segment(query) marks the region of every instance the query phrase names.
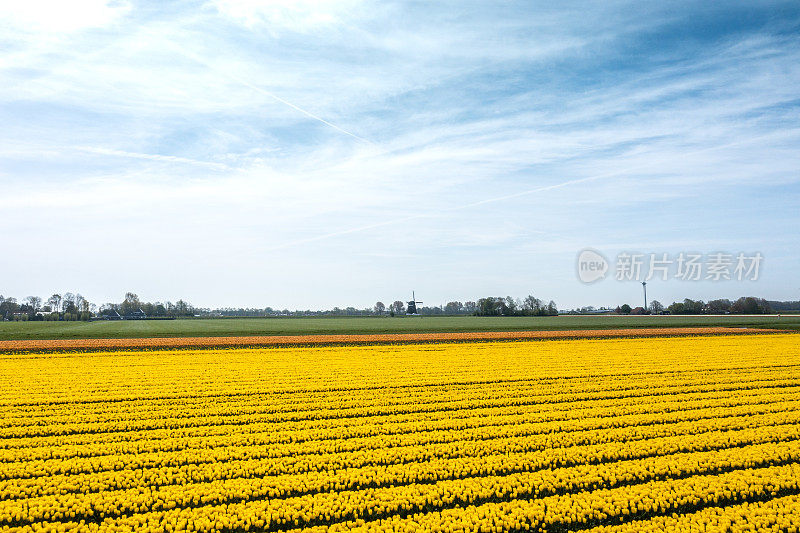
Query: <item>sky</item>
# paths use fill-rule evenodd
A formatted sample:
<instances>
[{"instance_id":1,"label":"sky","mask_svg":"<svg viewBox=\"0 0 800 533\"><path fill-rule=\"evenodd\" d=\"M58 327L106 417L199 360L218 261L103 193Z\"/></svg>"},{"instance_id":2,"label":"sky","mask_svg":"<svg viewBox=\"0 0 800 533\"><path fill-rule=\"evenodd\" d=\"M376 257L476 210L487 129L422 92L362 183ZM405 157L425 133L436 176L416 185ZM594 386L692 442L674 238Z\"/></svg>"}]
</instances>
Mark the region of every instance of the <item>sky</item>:
<instances>
[{"instance_id":1,"label":"sky","mask_svg":"<svg viewBox=\"0 0 800 533\"><path fill-rule=\"evenodd\" d=\"M536 296L565 308L640 302L639 280L615 280L615 260L622 254L762 254L758 279L650 279L647 296L662 301L750 296L800 300L800 5L796 2L557 2L225 0L160 2L77 0L70 2L0 0L0 294L18 297L77 291L94 303L119 302L128 290L148 301L187 300L197 306L314 309L411 299L411 290L428 306L489 296ZM584 284L576 274L577 255L587 247L602 253L612 266L606 279Z\"/></svg>"}]
</instances>

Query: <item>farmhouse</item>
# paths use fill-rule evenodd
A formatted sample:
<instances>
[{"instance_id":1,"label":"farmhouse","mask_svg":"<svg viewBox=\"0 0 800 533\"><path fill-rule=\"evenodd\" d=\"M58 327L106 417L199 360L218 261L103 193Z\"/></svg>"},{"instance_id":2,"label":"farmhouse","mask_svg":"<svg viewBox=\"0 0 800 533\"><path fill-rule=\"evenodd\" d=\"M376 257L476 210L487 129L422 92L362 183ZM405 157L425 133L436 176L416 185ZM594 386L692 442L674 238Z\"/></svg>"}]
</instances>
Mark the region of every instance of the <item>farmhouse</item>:
<instances>
[{"instance_id":1,"label":"farmhouse","mask_svg":"<svg viewBox=\"0 0 800 533\"><path fill-rule=\"evenodd\" d=\"M147 318L147 316L141 308L141 309L128 311L124 316L123 319L128 320L143 320Z\"/></svg>"},{"instance_id":2,"label":"farmhouse","mask_svg":"<svg viewBox=\"0 0 800 533\"><path fill-rule=\"evenodd\" d=\"M107 320L122 320L123 318L116 310L112 309L103 309L99 318Z\"/></svg>"}]
</instances>

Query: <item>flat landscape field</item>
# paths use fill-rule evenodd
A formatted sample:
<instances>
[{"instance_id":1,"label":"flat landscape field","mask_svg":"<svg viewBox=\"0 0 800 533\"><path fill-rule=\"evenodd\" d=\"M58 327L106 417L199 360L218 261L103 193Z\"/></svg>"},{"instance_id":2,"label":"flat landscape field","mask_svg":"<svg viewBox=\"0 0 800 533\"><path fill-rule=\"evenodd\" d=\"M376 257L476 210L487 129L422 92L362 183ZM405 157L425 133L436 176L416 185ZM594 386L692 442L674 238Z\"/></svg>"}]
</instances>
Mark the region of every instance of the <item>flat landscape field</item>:
<instances>
[{"instance_id":1,"label":"flat landscape field","mask_svg":"<svg viewBox=\"0 0 800 533\"><path fill-rule=\"evenodd\" d=\"M780 315L674 316L667 315L645 316L607 316L565 315L550 317L486 317L464 316L444 317L436 316L400 317L280 318L194 319L125 321L67 322L0 322L0 340L182 337L281 335L317 335L457 332L577 330L596 329L671 327L740 327L800 330L800 314Z\"/></svg>"},{"instance_id":2,"label":"flat landscape field","mask_svg":"<svg viewBox=\"0 0 800 533\"><path fill-rule=\"evenodd\" d=\"M386 344L421 343L515 340L546 340L558 338L598 338L709 335L734 335L781 332L775 329L740 328L730 327L678 327L674 328L611 328L591 330L549 330L515 331L410 333L310 335L301 335L181 337L66 339L46 339L0 340L0 352L35 352L76 350L139 349L248 347L263 346L274 347L299 346Z\"/></svg>"},{"instance_id":3,"label":"flat landscape field","mask_svg":"<svg viewBox=\"0 0 800 533\"><path fill-rule=\"evenodd\" d=\"M0 354L0 530L5 531L321 531L677 531L799 531L800 508L800 334L782 334L387 345Z\"/></svg>"}]
</instances>

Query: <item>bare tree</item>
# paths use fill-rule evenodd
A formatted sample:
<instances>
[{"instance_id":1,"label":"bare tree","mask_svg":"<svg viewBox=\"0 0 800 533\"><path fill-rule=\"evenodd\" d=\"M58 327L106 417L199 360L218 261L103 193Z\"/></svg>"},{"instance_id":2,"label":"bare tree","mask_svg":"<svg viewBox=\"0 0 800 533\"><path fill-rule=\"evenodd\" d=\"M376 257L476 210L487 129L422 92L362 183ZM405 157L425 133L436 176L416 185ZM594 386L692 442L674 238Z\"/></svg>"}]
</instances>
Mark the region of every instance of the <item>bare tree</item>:
<instances>
[{"instance_id":1,"label":"bare tree","mask_svg":"<svg viewBox=\"0 0 800 533\"><path fill-rule=\"evenodd\" d=\"M177 315L182 316L188 315L192 314L192 307L189 303L179 299L175 304L174 310ZM290 312L287 310L285 310L285 314L288 314Z\"/></svg>"},{"instance_id":2,"label":"bare tree","mask_svg":"<svg viewBox=\"0 0 800 533\"><path fill-rule=\"evenodd\" d=\"M53 294L46 302L50 305L53 312L59 312L61 304L62 298L60 294Z\"/></svg>"},{"instance_id":3,"label":"bare tree","mask_svg":"<svg viewBox=\"0 0 800 533\"><path fill-rule=\"evenodd\" d=\"M507 296L505 300L505 305L507 310L506 313L511 315L515 314L518 306L518 300L516 300L511 296Z\"/></svg>"},{"instance_id":4,"label":"bare tree","mask_svg":"<svg viewBox=\"0 0 800 533\"><path fill-rule=\"evenodd\" d=\"M127 315L133 311L137 311L141 307L141 303L139 299L138 295L132 292L127 292L123 301L120 307L123 315Z\"/></svg>"},{"instance_id":5,"label":"bare tree","mask_svg":"<svg viewBox=\"0 0 800 533\"><path fill-rule=\"evenodd\" d=\"M73 313L76 311L75 300L75 294L68 292L64 294L62 302L62 308L63 312L68 313Z\"/></svg>"},{"instance_id":6,"label":"bare tree","mask_svg":"<svg viewBox=\"0 0 800 533\"><path fill-rule=\"evenodd\" d=\"M528 295L524 300L522 306L524 311L531 314L537 314L541 313L544 306L543 302L539 299L532 295Z\"/></svg>"},{"instance_id":7,"label":"bare tree","mask_svg":"<svg viewBox=\"0 0 800 533\"><path fill-rule=\"evenodd\" d=\"M444 308L444 312L447 314L457 314L461 312L464 306L461 302L457 301L453 301L447 303Z\"/></svg>"},{"instance_id":8,"label":"bare tree","mask_svg":"<svg viewBox=\"0 0 800 533\"><path fill-rule=\"evenodd\" d=\"M377 301L374 307L374 310L376 314L381 315L385 312L386 308L385 304L383 302Z\"/></svg>"},{"instance_id":9,"label":"bare tree","mask_svg":"<svg viewBox=\"0 0 800 533\"><path fill-rule=\"evenodd\" d=\"M84 307L85 302L86 303L88 304L83 296L79 293L75 295L75 306L78 311L82 311Z\"/></svg>"},{"instance_id":10,"label":"bare tree","mask_svg":"<svg viewBox=\"0 0 800 533\"><path fill-rule=\"evenodd\" d=\"M140 305L140 301L138 295L134 293L130 292L127 292L124 299L125 303L126 303L130 305Z\"/></svg>"},{"instance_id":11,"label":"bare tree","mask_svg":"<svg viewBox=\"0 0 800 533\"><path fill-rule=\"evenodd\" d=\"M42 298L35 296L28 296L25 300L30 307L36 312L40 310L42 302Z\"/></svg>"},{"instance_id":12,"label":"bare tree","mask_svg":"<svg viewBox=\"0 0 800 533\"><path fill-rule=\"evenodd\" d=\"M405 306L404 302L398 300L398 301L393 302L392 306L392 310L397 314L401 314L405 313Z\"/></svg>"}]
</instances>

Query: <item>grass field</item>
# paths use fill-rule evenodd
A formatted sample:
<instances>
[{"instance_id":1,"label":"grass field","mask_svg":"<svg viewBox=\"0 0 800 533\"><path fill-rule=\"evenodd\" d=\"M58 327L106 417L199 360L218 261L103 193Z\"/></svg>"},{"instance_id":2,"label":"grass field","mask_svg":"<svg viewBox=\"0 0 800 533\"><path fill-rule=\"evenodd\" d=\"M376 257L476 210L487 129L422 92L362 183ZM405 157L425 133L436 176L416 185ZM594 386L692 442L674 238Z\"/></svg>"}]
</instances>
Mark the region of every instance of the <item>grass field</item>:
<instances>
[{"instance_id":1,"label":"grass field","mask_svg":"<svg viewBox=\"0 0 800 533\"><path fill-rule=\"evenodd\" d=\"M542 531L555 532L732 531L797 531L800 526L800 344L793 333L772 335L386 346L0 355L0 531L194 531L235 533L249 531Z\"/></svg>"},{"instance_id":2,"label":"grass field","mask_svg":"<svg viewBox=\"0 0 800 533\"><path fill-rule=\"evenodd\" d=\"M0 340L92 338L133 338L156 337L281 335L360 334L396 333L547 330L592 329L621 328L722 326L800 330L800 315L723 316L576 316L565 315L556 317L480 317L464 316L456 317L334 318L193 319L160 321L152 320L142 321L54 322L0 322Z\"/></svg>"}]
</instances>

